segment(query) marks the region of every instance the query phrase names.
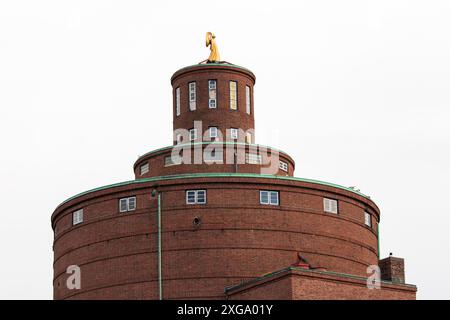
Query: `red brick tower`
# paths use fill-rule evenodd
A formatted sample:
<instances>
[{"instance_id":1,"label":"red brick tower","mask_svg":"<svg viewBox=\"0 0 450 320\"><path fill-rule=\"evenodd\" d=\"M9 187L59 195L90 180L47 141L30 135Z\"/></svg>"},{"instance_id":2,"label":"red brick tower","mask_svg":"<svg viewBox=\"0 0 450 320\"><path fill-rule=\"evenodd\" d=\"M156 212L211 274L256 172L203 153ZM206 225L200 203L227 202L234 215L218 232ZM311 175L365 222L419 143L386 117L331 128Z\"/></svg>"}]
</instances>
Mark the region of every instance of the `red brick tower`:
<instances>
[{"instance_id":1,"label":"red brick tower","mask_svg":"<svg viewBox=\"0 0 450 320\"><path fill-rule=\"evenodd\" d=\"M416 286L404 284L403 260L391 257L381 263L381 289L369 289L367 285L368 269L379 265L378 236L379 208L369 197L355 190L330 183L294 177L295 164L289 155L276 149L255 144L253 87L256 79L250 70L228 63L204 63L180 69L171 78L173 89L173 145L150 152L140 157L134 164L135 179L83 192L61 203L51 216L54 233L54 299L355 299L415 299ZM77 265L81 271L81 289L67 288L67 267Z\"/></svg>"}]
</instances>

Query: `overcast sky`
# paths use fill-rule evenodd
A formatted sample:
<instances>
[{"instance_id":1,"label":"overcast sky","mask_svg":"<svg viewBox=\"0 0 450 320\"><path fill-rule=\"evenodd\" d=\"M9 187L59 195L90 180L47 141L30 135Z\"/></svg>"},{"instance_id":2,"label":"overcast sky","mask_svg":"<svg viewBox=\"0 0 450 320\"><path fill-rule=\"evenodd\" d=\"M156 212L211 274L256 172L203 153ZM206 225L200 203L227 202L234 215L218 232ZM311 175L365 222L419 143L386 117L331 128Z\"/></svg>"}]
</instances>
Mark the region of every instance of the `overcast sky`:
<instances>
[{"instance_id":1,"label":"overcast sky","mask_svg":"<svg viewBox=\"0 0 450 320\"><path fill-rule=\"evenodd\" d=\"M170 77L179 68L200 62L208 57L209 51L204 44L205 31L215 32L222 59L249 68L256 74L255 101L256 142L277 147L289 153L296 161L296 176L317 179L348 186L355 185L376 202L381 210L381 250L383 258L390 253L405 258L407 282L418 285L418 299L450 298L446 272L450 267L449 249L450 113L450 1L379 0L375 1L169 1L0 1L0 195L1 199L0 242L0 299L52 299L52 232L49 217L59 203L76 193L99 186L133 179L132 165L139 155L172 143L172 100Z\"/></svg>"}]
</instances>

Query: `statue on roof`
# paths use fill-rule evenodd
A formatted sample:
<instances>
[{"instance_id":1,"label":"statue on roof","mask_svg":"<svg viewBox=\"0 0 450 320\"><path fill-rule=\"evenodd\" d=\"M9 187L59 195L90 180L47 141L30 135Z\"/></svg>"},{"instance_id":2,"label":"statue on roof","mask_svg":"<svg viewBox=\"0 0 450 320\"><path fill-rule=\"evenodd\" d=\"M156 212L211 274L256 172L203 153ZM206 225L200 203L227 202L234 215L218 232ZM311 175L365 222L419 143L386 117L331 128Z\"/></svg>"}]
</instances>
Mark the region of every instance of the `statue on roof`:
<instances>
[{"instance_id":1,"label":"statue on roof","mask_svg":"<svg viewBox=\"0 0 450 320\"><path fill-rule=\"evenodd\" d=\"M207 32L206 35L206 45L207 47L210 46L210 51L211 51L210 55L207 60L207 63L211 63L220 62L220 56L219 51L217 45L215 41L215 36L213 33L209 32Z\"/></svg>"}]
</instances>

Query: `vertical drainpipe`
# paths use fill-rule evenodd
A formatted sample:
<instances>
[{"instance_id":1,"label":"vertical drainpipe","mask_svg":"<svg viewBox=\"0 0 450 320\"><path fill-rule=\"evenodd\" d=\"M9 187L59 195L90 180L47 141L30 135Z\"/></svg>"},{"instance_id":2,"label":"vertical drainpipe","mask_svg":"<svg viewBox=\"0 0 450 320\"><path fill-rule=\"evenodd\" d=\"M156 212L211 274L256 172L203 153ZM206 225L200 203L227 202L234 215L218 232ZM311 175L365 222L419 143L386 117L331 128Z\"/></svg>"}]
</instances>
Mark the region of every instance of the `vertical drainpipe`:
<instances>
[{"instance_id":1,"label":"vertical drainpipe","mask_svg":"<svg viewBox=\"0 0 450 320\"><path fill-rule=\"evenodd\" d=\"M159 300L163 300L162 276L162 254L161 223L161 192L157 192L157 204L158 208L157 212L158 228L158 276L159 296Z\"/></svg>"}]
</instances>

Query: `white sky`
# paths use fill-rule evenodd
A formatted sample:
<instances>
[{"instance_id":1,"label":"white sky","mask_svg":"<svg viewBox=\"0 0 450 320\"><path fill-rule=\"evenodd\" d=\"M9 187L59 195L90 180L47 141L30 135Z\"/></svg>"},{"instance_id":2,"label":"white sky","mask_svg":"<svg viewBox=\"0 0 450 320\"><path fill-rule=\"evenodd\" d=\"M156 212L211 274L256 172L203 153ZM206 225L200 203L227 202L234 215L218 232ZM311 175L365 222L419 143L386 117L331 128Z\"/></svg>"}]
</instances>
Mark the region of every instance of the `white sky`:
<instances>
[{"instance_id":1,"label":"white sky","mask_svg":"<svg viewBox=\"0 0 450 320\"><path fill-rule=\"evenodd\" d=\"M170 144L172 120L170 76L179 68L204 60L210 54L203 41L206 30L215 32L222 59L251 69L257 76L255 89L256 141L286 150L297 162L296 176L323 180L347 186L355 185L374 199L381 209L381 248L383 258L391 252L406 259L407 282L419 285L418 299L450 298L446 270L450 268L449 248L450 112L450 1L381 0L373 1L160 1L5 1L0 1L0 187L1 207L0 234L0 298L52 299L52 234L50 216L56 206L68 197L88 189L133 178L132 166L138 155Z\"/></svg>"}]
</instances>

